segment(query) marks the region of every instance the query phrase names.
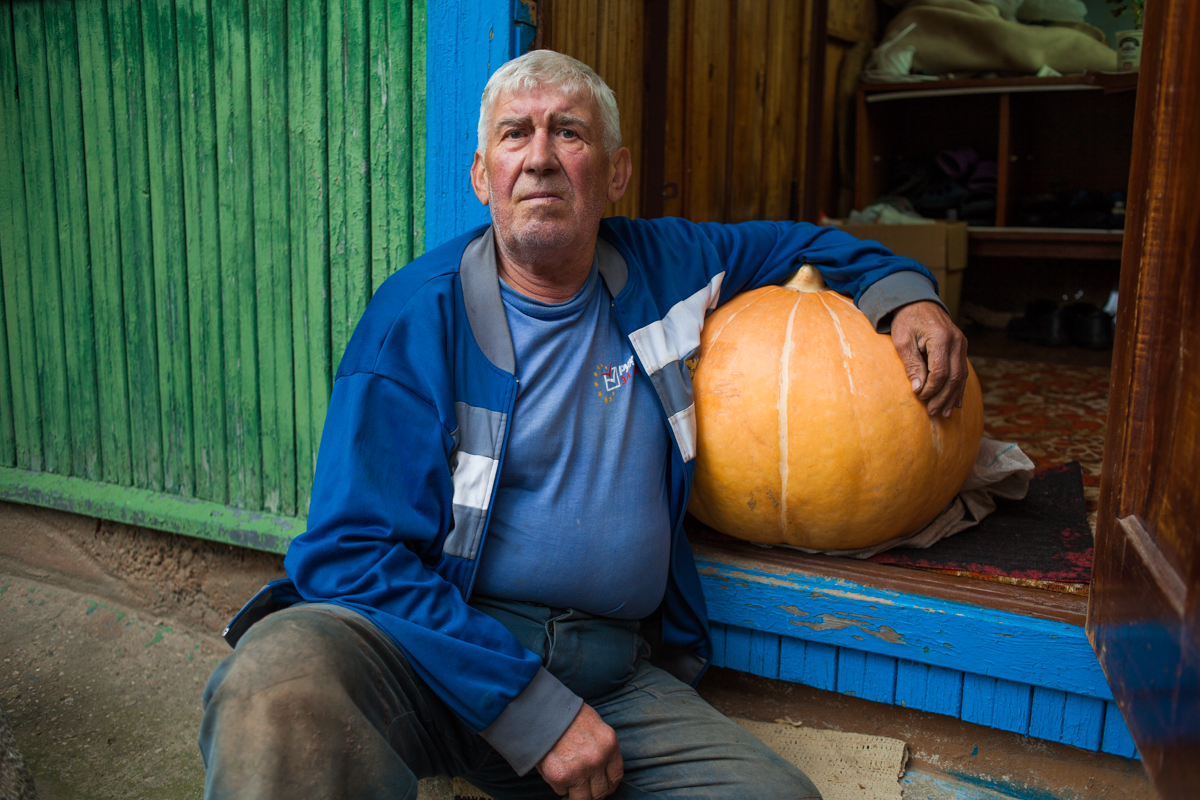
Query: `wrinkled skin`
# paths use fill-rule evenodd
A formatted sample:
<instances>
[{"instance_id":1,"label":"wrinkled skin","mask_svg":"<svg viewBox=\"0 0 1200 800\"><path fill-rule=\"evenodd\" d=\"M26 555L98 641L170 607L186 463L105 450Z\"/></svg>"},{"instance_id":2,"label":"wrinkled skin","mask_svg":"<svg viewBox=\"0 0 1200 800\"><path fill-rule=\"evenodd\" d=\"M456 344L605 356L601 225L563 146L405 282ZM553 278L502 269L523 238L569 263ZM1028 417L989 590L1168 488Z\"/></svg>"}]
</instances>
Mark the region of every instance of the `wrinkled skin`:
<instances>
[{"instance_id":1,"label":"wrinkled skin","mask_svg":"<svg viewBox=\"0 0 1200 800\"><path fill-rule=\"evenodd\" d=\"M944 309L935 302L925 301L903 306L893 314L891 329L892 342L900 356L917 397L926 404L929 415L949 417L955 408L960 408L968 374L966 337L954 324Z\"/></svg>"},{"instance_id":2,"label":"wrinkled skin","mask_svg":"<svg viewBox=\"0 0 1200 800\"><path fill-rule=\"evenodd\" d=\"M471 173L472 186L478 199L491 209L501 276L519 292L545 302L564 302L574 295L585 281L592 265L599 225L607 203L623 198L632 169L629 151L621 147L611 154L605 152L598 109L588 94L565 95L555 90L540 88L526 94L503 94L493 105L486 150L476 154Z\"/></svg>"}]
</instances>

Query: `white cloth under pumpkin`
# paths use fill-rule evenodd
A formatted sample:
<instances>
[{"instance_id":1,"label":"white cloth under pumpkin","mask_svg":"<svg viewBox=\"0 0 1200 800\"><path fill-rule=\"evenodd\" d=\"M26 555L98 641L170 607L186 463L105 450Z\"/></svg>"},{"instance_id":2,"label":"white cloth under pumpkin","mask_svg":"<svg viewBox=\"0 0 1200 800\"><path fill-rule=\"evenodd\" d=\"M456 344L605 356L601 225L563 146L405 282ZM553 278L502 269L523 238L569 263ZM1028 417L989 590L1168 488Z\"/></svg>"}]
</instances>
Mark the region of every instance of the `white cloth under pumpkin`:
<instances>
[{"instance_id":1,"label":"white cloth under pumpkin","mask_svg":"<svg viewBox=\"0 0 1200 800\"><path fill-rule=\"evenodd\" d=\"M818 550L782 544L805 552L859 558L866 558L896 547L927 548L940 540L975 526L996 509L995 498L1024 499L1033 475L1034 463L1017 445L984 438L971 473L958 494L932 522L917 532L901 536L870 547L848 550Z\"/></svg>"}]
</instances>

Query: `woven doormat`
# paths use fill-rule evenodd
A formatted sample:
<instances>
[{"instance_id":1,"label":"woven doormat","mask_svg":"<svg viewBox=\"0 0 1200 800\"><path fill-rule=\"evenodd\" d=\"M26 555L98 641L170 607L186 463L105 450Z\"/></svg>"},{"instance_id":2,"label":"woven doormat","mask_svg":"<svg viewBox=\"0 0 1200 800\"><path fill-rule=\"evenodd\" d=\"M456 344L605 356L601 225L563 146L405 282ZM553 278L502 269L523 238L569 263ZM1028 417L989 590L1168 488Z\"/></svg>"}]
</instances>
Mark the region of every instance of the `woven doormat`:
<instances>
[{"instance_id":1,"label":"woven doormat","mask_svg":"<svg viewBox=\"0 0 1200 800\"><path fill-rule=\"evenodd\" d=\"M738 718L733 719L806 774L818 788L824 800L902 800L900 781L907 758L905 741L885 737L799 727L785 723L757 722Z\"/></svg>"},{"instance_id":2,"label":"woven doormat","mask_svg":"<svg viewBox=\"0 0 1200 800\"><path fill-rule=\"evenodd\" d=\"M791 724L733 719L806 774L818 788L824 800L901 800L900 778L903 774L907 756L905 742L885 737L798 727ZM454 800L458 798L486 798L479 790L461 779L434 778L421 781L418 800Z\"/></svg>"}]
</instances>

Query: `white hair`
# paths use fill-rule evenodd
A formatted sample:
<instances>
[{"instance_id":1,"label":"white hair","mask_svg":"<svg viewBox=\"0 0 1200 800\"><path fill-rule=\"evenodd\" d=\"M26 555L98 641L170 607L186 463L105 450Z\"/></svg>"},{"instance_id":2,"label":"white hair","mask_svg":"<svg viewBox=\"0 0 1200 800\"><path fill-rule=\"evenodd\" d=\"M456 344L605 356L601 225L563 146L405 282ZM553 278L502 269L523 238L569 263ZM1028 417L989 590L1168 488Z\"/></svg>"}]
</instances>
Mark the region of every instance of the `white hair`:
<instances>
[{"instance_id":1,"label":"white hair","mask_svg":"<svg viewBox=\"0 0 1200 800\"><path fill-rule=\"evenodd\" d=\"M618 106L613 92L598 74L589 66L567 55L549 50L534 50L504 64L491 76L482 95L477 134L477 152L482 153L486 148L492 108L497 98L506 93L515 94L541 87L552 87L565 96L586 90L599 108L602 143L609 156L621 146L621 137Z\"/></svg>"}]
</instances>

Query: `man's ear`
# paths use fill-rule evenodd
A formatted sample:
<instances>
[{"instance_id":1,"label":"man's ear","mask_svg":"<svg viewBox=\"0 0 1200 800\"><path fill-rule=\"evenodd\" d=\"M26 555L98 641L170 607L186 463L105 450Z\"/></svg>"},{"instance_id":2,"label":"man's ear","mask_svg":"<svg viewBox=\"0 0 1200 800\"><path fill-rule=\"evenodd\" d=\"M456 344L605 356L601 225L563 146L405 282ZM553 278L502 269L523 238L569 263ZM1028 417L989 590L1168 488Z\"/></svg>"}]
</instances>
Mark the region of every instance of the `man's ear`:
<instances>
[{"instance_id":1,"label":"man's ear","mask_svg":"<svg viewBox=\"0 0 1200 800\"><path fill-rule=\"evenodd\" d=\"M608 190L608 200L614 203L618 202L625 194L632 172L632 165L630 152L627 148L622 147L612 155L612 165L613 173Z\"/></svg>"},{"instance_id":2,"label":"man's ear","mask_svg":"<svg viewBox=\"0 0 1200 800\"><path fill-rule=\"evenodd\" d=\"M488 190L486 168L482 154L477 150L474 155L474 159L471 170L471 182L473 190L476 196L483 205L487 206L490 202L490 198Z\"/></svg>"}]
</instances>

